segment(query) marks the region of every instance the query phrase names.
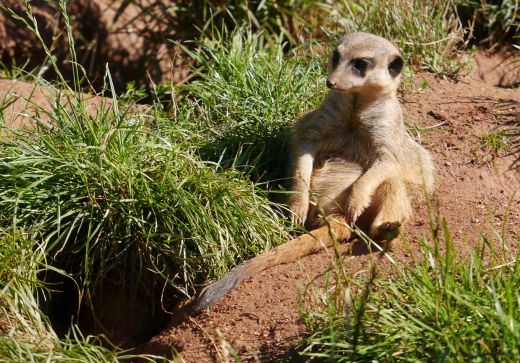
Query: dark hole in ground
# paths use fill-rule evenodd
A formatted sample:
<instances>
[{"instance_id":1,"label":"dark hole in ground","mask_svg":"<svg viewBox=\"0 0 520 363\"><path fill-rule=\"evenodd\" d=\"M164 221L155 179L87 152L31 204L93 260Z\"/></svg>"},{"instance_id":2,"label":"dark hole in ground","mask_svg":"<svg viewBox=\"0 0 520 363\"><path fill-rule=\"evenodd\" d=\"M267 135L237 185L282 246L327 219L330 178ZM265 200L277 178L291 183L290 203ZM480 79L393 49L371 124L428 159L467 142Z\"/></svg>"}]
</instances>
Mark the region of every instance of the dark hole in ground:
<instances>
[{"instance_id":1,"label":"dark hole in ground","mask_svg":"<svg viewBox=\"0 0 520 363\"><path fill-rule=\"evenodd\" d=\"M89 294L80 295L80 288L73 279L54 272L47 272L45 279L46 283L50 290L44 298L40 299L42 310L48 317L52 327L61 339L71 334L72 327L77 326L84 336L104 334L111 343L122 348L134 348L139 344L148 340L166 327L169 317L168 312L176 302L173 291L164 291L162 286L154 286L147 292L130 290L130 284L122 284L123 275L111 279L107 278ZM167 300L161 300L161 296L165 296Z\"/></svg>"}]
</instances>

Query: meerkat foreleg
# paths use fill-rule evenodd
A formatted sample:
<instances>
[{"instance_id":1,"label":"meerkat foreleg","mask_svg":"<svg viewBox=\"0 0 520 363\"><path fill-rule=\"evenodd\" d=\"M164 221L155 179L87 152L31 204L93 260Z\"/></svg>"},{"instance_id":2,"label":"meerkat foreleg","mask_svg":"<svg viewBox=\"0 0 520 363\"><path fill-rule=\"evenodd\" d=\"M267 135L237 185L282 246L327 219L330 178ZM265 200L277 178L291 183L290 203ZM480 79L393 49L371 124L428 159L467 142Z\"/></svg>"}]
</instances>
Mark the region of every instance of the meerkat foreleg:
<instances>
[{"instance_id":1,"label":"meerkat foreleg","mask_svg":"<svg viewBox=\"0 0 520 363\"><path fill-rule=\"evenodd\" d=\"M305 223L309 209L310 197L310 186L315 156L314 144L307 143L300 146L297 151L296 163L294 167L293 185L292 189L294 193L289 200L289 206L293 214L293 220L303 225Z\"/></svg>"},{"instance_id":2,"label":"meerkat foreleg","mask_svg":"<svg viewBox=\"0 0 520 363\"><path fill-rule=\"evenodd\" d=\"M352 185L351 190L347 199L346 208L346 219L349 223L353 224L371 203L372 197L379 185L396 174L397 165L395 163L388 161L378 161L355 181Z\"/></svg>"}]
</instances>

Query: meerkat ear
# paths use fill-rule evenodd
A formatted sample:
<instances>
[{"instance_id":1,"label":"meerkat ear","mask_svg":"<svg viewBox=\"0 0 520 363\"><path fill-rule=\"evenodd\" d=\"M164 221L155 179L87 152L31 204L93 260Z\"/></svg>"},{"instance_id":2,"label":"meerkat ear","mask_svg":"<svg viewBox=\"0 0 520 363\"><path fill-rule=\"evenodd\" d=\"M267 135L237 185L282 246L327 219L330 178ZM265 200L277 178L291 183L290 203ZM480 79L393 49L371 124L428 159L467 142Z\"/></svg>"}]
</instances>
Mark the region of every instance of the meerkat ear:
<instances>
[{"instance_id":1,"label":"meerkat ear","mask_svg":"<svg viewBox=\"0 0 520 363\"><path fill-rule=\"evenodd\" d=\"M403 58L399 55L397 55L389 64L388 66L389 72L392 77L396 77L400 74L404 64Z\"/></svg>"}]
</instances>

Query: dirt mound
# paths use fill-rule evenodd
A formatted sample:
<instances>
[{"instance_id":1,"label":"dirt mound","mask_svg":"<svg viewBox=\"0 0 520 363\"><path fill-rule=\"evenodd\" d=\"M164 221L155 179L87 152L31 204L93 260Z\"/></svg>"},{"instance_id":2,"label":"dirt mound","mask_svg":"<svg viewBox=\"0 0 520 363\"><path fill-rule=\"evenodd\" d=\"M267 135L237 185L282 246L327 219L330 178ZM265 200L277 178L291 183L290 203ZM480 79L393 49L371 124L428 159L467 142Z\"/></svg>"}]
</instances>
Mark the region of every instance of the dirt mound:
<instances>
[{"instance_id":1,"label":"dirt mound","mask_svg":"<svg viewBox=\"0 0 520 363\"><path fill-rule=\"evenodd\" d=\"M518 125L520 91L515 89L497 88L483 81L477 72L458 83L438 79L429 74L417 75L414 90L419 89L421 84L429 83L427 90L405 94L405 121L420 131L420 140L433 155L439 183L437 198L441 216L445 217L456 241L461 243L465 239L473 245L479 232L489 233L491 227L499 229L507 213L510 236L520 232L520 198L519 139L509 138L509 146L496 151L486 143L487 137L498 129ZM301 259L296 263L276 267L250 279L206 311L183 320L173 318L170 327L144 345L141 351L168 355L177 350L187 362L227 361L230 344L243 361L279 361L291 358L291 354L305 332L299 313L299 292L304 284L324 273L331 264L330 253L326 252ZM421 205L405 230L404 237L411 242L429 233L429 219L426 207ZM368 253L363 245L352 246L351 256L346 261L348 271L353 274L365 269L378 257ZM392 253L395 258L411 262L414 253L397 244ZM383 271L390 265L382 258L378 263Z\"/></svg>"},{"instance_id":2,"label":"dirt mound","mask_svg":"<svg viewBox=\"0 0 520 363\"><path fill-rule=\"evenodd\" d=\"M476 53L475 58L475 74L485 82L498 87L518 87L520 84L520 58L518 50L507 50L503 49L498 51L492 52L483 50Z\"/></svg>"},{"instance_id":3,"label":"dirt mound","mask_svg":"<svg viewBox=\"0 0 520 363\"><path fill-rule=\"evenodd\" d=\"M54 107L53 103L56 96L55 90L51 88L39 86L38 85L16 80L8 80L0 79L0 120L4 121L6 126L17 128L32 128L36 125L35 118L37 118L44 122L50 122L49 114ZM94 95L82 94L82 99L85 104L87 110L93 118L95 117L102 104L109 108L112 100ZM65 94L60 95L62 106L67 103Z\"/></svg>"}]
</instances>

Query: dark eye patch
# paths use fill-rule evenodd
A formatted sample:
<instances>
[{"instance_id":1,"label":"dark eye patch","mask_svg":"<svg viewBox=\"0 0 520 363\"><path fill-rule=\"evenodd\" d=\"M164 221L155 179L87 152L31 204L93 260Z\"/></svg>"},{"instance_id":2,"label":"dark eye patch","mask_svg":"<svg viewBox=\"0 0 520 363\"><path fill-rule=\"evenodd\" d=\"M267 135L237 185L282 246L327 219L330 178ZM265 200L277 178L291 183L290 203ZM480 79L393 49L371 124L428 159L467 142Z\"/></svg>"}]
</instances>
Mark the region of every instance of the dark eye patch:
<instances>
[{"instance_id":1,"label":"dark eye patch","mask_svg":"<svg viewBox=\"0 0 520 363\"><path fill-rule=\"evenodd\" d=\"M369 60L361 58L358 58L351 60L350 63L354 72L355 73L359 76L363 77L365 74L367 69L371 62Z\"/></svg>"},{"instance_id":2,"label":"dark eye patch","mask_svg":"<svg viewBox=\"0 0 520 363\"><path fill-rule=\"evenodd\" d=\"M398 55L389 63L388 67L390 75L394 78L400 74L404 64L403 58Z\"/></svg>"},{"instance_id":3,"label":"dark eye patch","mask_svg":"<svg viewBox=\"0 0 520 363\"><path fill-rule=\"evenodd\" d=\"M335 69L339 63L340 59L340 54L337 49L335 49L332 54L332 59L331 57L332 65L332 69Z\"/></svg>"}]
</instances>

